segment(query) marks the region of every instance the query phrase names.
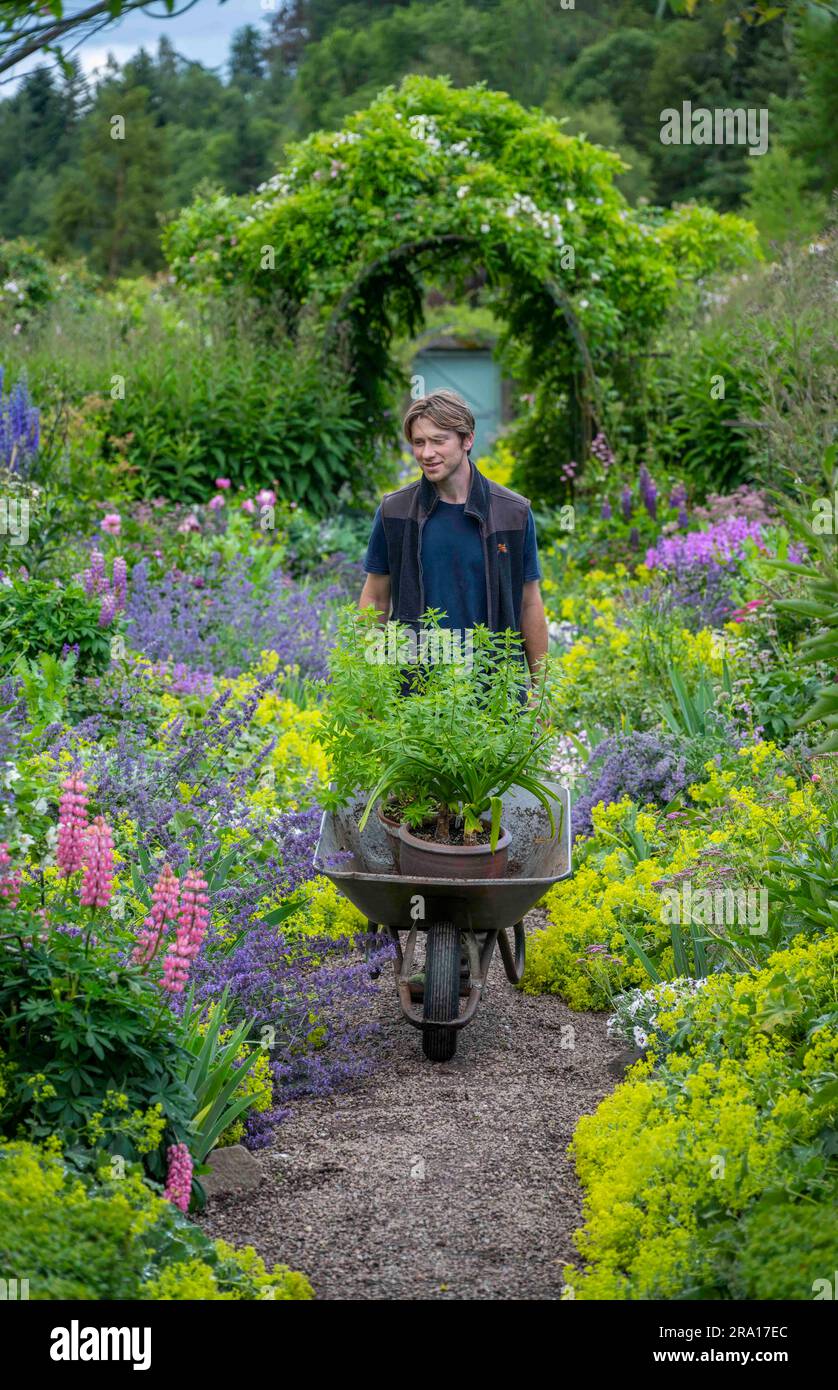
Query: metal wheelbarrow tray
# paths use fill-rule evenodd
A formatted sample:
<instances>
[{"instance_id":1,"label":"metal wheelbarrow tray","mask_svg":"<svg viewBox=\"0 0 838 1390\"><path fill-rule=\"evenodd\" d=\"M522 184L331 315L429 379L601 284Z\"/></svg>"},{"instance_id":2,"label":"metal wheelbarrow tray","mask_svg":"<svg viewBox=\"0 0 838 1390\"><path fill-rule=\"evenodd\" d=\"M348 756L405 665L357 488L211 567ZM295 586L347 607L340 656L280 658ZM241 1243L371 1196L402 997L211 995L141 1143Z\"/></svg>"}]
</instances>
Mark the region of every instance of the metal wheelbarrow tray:
<instances>
[{"instance_id":1,"label":"metal wheelbarrow tray","mask_svg":"<svg viewBox=\"0 0 838 1390\"><path fill-rule=\"evenodd\" d=\"M551 835L547 811L531 793L517 788L504 796L502 823L511 835L508 877L493 879L453 879L409 877L398 873L387 836L376 814L371 814L362 833L357 828L367 800L361 795L338 812L324 812L313 864L315 871L326 876L367 918L370 931L387 930L396 947L394 970L402 1011L411 1024L422 1029L424 1054L432 1061L447 1061L455 1053L457 1032L472 1020L479 1002L497 942L509 981L519 983L525 964L524 914L557 882L571 875L570 801L566 787L548 783L557 798L553 808L556 831ZM428 932L424 988L410 985L418 932ZM467 985L460 978L461 942L467 950L470 973ZM460 995L468 992L463 1013L459 1011ZM403 948L400 933L409 934ZM513 928L513 943L506 933Z\"/></svg>"}]
</instances>

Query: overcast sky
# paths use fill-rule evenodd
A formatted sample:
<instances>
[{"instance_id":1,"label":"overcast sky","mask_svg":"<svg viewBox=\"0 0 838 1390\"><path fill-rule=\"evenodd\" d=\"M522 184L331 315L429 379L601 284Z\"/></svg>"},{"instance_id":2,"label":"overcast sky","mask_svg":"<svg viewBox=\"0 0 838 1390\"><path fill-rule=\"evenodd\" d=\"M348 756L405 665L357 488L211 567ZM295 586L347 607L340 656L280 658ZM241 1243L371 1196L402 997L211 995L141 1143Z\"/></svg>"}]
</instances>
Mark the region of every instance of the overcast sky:
<instances>
[{"instance_id":1,"label":"overcast sky","mask_svg":"<svg viewBox=\"0 0 838 1390\"><path fill-rule=\"evenodd\" d=\"M77 47L78 38L68 38L64 50L79 57L83 69L87 75L106 63L109 51L121 65L142 46L154 53L161 35L166 34L180 54L215 69L224 69L231 37L236 30L248 24L263 28L274 13L282 8L278 0L232 0L220 5L217 0L200 0L184 13L172 18L165 18L165 6L158 1L119 20L108 24ZM45 60L44 55L34 54L13 71L16 79ZM86 7L89 0L65 5L65 15ZM17 84L13 81L0 88L0 96L10 95ZM184 0L176 0L175 9L181 8Z\"/></svg>"}]
</instances>

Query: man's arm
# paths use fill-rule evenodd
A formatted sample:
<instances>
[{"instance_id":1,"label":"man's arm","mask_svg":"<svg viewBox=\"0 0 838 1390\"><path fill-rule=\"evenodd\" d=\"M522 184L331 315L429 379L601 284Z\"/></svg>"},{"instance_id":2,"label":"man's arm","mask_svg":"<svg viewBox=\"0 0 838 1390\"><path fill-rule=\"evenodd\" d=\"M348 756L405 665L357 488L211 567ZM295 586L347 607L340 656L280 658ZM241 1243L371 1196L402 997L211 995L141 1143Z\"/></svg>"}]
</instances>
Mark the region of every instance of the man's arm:
<instances>
[{"instance_id":1,"label":"man's arm","mask_svg":"<svg viewBox=\"0 0 838 1390\"><path fill-rule=\"evenodd\" d=\"M537 667L548 651L548 628L538 579L524 583L520 623L520 628L524 643L525 652L533 682L537 676Z\"/></svg>"},{"instance_id":2,"label":"man's arm","mask_svg":"<svg viewBox=\"0 0 838 1390\"><path fill-rule=\"evenodd\" d=\"M368 573L362 591L359 601L359 610L372 604L379 610L379 620L383 625L388 621L391 607L391 582L389 574Z\"/></svg>"}]
</instances>

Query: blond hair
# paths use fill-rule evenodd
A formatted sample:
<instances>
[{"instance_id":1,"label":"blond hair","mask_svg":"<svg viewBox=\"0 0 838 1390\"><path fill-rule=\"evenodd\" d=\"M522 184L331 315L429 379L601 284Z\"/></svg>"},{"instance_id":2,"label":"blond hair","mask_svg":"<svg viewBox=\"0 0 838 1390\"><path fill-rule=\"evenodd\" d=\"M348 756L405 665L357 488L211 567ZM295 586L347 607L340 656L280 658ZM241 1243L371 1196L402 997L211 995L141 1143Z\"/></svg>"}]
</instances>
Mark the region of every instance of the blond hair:
<instances>
[{"instance_id":1,"label":"blond hair","mask_svg":"<svg viewBox=\"0 0 838 1390\"><path fill-rule=\"evenodd\" d=\"M427 416L440 428L456 431L461 440L475 431L475 418L465 401L455 391L440 389L416 400L412 403L403 420L403 431L407 440L412 443L412 429L414 421L421 416Z\"/></svg>"}]
</instances>

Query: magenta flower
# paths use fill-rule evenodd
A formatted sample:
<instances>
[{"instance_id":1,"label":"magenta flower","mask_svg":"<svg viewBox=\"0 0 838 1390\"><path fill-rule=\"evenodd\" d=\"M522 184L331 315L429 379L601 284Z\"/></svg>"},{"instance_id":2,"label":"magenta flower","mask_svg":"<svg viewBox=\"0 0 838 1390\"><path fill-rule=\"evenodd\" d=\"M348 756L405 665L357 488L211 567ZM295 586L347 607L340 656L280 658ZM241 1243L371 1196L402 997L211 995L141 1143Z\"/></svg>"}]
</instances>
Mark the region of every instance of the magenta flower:
<instances>
[{"instance_id":1,"label":"magenta flower","mask_svg":"<svg viewBox=\"0 0 838 1390\"><path fill-rule=\"evenodd\" d=\"M224 506L225 500L222 493L216 493L210 500L208 504L209 508L213 510L217 510Z\"/></svg>"},{"instance_id":2,"label":"magenta flower","mask_svg":"<svg viewBox=\"0 0 838 1390\"><path fill-rule=\"evenodd\" d=\"M119 535L121 528L121 516L117 513L108 513L103 518L100 524L102 529L111 535Z\"/></svg>"},{"instance_id":3,"label":"magenta flower","mask_svg":"<svg viewBox=\"0 0 838 1390\"><path fill-rule=\"evenodd\" d=\"M191 964L198 952L209 921L207 883L198 871L190 870L187 874L182 886L180 907L178 912L176 941L169 947L163 962L163 988L173 993L179 993L183 990Z\"/></svg>"},{"instance_id":4,"label":"magenta flower","mask_svg":"<svg viewBox=\"0 0 838 1390\"><path fill-rule=\"evenodd\" d=\"M137 944L132 954L132 959L136 964L147 965L153 958L157 951L162 937L168 926L176 921L178 912L180 885L176 876L168 864L164 863L152 891L152 905L150 914L138 935Z\"/></svg>"},{"instance_id":5,"label":"magenta flower","mask_svg":"<svg viewBox=\"0 0 838 1390\"><path fill-rule=\"evenodd\" d=\"M228 478L217 478L215 481L215 486L220 489L229 489L231 486L231 480Z\"/></svg>"},{"instance_id":6,"label":"magenta flower","mask_svg":"<svg viewBox=\"0 0 838 1390\"><path fill-rule=\"evenodd\" d=\"M87 788L81 776L73 773L61 783L64 790L60 800L56 858L60 873L67 876L81 868L83 861L84 837L88 824L87 801Z\"/></svg>"},{"instance_id":7,"label":"magenta flower","mask_svg":"<svg viewBox=\"0 0 838 1390\"><path fill-rule=\"evenodd\" d=\"M17 907L21 888L22 873L19 869L9 870L8 867L11 861L6 842L0 842L0 907L4 907L9 910L13 910Z\"/></svg>"},{"instance_id":8,"label":"magenta flower","mask_svg":"<svg viewBox=\"0 0 838 1390\"><path fill-rule=\"evenodd\" d=\"M273 506L276 502L276 493L270 489L261 489L256 496L256 501L259 506Z\"/></svg>"},{"instance_id":9,"label":"magenta flower","mask_svg":"<svg viewBox=\"0 0 838 1390\"><path fill-rule=\"evenodd\" d=\"M193 1165L191 1156L186 1145L181 1142L169 1147L167 1151L168 1168L166 1185L164 1191L164 1198L171 1202L184 1212L188 1210L190 1200Z\"/></svg>"},{"instance_id":10,"label":"magenta flower","mask_svg":"<svg viewBox=\"0 0 838 1390\"><path fill-rule=\"evenodd\" d=\"M112 881L114 869L113 844L111 832L102 815L96 817L87 830L84 843L85 869L81 887L80 901L82 906L107 907L112 895Z\"/></svg>"},{"instance_id":11,"label":"magenta flower","mask_svg":"<svg viewBox=\"0 0 838 1390\"><path fill-rule=\"evenodd\" d=\"M178 525L177 529L179 533L188 533L192 531L200 531L200 524L195 514L191 514Z\"/></svg>"},{"instance_id":12,"label":"magenta flower","mask_svg":"<svg viewBox=\"0 0 838 1390\"><path fill-rule=\"evenodd\" d=\"M241 504L241 509L251 515L255 513L256 509L256 503L251 499L246 499Z\"/></svg>"}]
</instances>

